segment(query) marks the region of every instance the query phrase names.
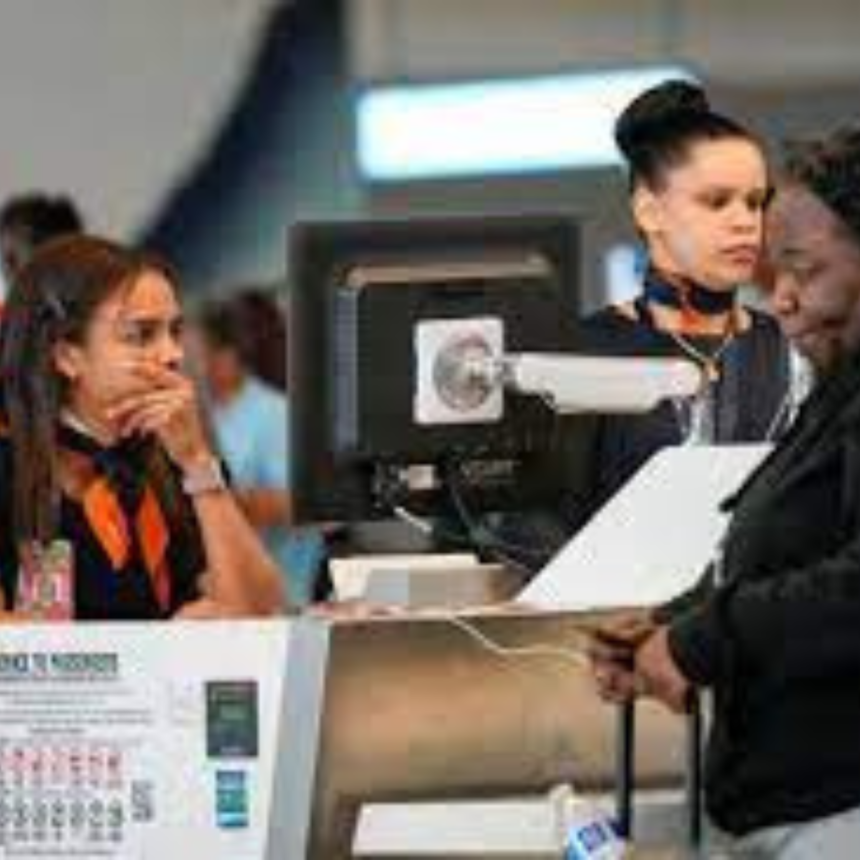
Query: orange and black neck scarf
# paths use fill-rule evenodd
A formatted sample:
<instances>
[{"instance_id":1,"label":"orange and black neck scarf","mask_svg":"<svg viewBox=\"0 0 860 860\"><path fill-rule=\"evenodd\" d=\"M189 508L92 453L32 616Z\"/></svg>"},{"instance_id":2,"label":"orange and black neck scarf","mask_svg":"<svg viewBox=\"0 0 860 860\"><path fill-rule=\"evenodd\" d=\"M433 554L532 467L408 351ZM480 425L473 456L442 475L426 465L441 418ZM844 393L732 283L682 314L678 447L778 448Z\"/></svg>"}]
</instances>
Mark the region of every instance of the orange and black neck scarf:
<instances>
[{"instance_id":1,"label":"orange and black neck scarf","mask_svg":"<svg viewBox=\"0 0 860 860\"><path fill-rule=\"evenodd\" d=\"M692 316L719 316L733 311L737 301L737 290L716 290L705 287L689 279L674 275L669 276L650 266L645 275L642 294L637 305L641 318L651 322L651 307L660 306L680 311L682 318Z\"/></svg>"},{"instance_id":2,"label":"orange and black neck scarf","mask_svg":"<svg viewBox=\"0 0 860 860\"><path fill-rule=\"evenodd\" d=\"M168 559L170 534L165 515L154 491L148 482L141 461L140 445L132 442L106 448L87 435L63 423L59 430L59 443L67 449L85 455L93 463L95 475L85 490L80 502L89 527L108 558L116 575L124 575L130 562L136 557L140 559L150 579L153 593L162 612L168 613L171 603L171 577Z\"/></svg>"}]
</instances>

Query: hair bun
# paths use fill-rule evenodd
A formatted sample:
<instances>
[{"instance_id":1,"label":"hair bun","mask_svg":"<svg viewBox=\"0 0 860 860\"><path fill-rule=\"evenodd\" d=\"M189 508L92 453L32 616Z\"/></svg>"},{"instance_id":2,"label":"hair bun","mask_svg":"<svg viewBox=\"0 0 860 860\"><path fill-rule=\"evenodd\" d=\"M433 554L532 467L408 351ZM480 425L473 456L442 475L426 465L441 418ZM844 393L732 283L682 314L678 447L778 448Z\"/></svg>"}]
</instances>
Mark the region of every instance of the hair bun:
<instances>
[{"instance_id":1,"label":"hair bun","mask_svg":"<svg viewBox=\"0 0 860 860\"><path fill-rule=\"evenodd\" d=\"M615 139L619 149L629 161L634 162L643 145L647 145L655 134L678 121L710 114L711 108L705 93L700 86L685 80L670 80L647 90L634 99L619 116L615 125Z\"/></svg>"}]
</instances>

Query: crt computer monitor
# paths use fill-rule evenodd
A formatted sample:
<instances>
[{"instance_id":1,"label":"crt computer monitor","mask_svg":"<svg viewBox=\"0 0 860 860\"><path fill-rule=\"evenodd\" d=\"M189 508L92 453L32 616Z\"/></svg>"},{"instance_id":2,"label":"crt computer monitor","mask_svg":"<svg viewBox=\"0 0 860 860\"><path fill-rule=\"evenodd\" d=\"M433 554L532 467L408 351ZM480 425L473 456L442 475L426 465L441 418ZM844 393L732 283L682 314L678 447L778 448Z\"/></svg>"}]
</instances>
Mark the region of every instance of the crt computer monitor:
<instances>
[{"instance_id":1,"label":"crt computer monitor","mask_svg":"<svg viewBox=\"0 0 860 860\"><path fill-rule=\"evenodd\" d=\"M570 452L571 434L558 432L561 422L536 398L506 396L502 420L463 425L425 426L414 417L415 354L414 329L420 321L491 318L504 322L506 352L571 350L579 296L580 234L574 217L559 215L522 215L518 216L454 217L408 220L299 223L290 232L291 281L289 383L291 402L292 493L298 522L367 520L390 517L396 507L427 514L450 510L446 477L456 473L460 491L478 511L522 509L549 500L565 490L576 455Z\"/></svg>"}]
</instances>

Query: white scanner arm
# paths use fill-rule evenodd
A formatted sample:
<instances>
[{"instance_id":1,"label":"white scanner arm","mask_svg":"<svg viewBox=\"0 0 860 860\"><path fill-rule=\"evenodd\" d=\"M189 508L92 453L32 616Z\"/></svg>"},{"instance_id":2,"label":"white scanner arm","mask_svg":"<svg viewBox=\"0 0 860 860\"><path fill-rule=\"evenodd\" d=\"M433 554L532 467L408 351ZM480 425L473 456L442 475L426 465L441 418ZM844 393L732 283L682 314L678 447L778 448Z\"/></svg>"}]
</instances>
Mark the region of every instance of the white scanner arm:
<instances>
[{"instance_id":1,"label":"white scanner arm","mask_svg":"<svg viewBox=\"0 0 860 860\"><path fill-rule=\"evenodd\" d=\"M507 354L501 360L502 378L505 386L520 393L542 396L556 412L563 414L582 412L620 413L649 411L666 399L692 397L700 391L703 381L702 373L695 364L682 359L650 358L595 357L546 353Z\"/></svg>"},{"instance_id":2,"label":"white scanner arm","mask_svg":"<svg viewBox=\"0 0 860 860\"><path fill-rule=\"evenodd\" d=\"M558 353L506 352L504 345L504 330L501 320L491 318L471 320L437 320L422 322L415 328L416 382L413 413L419 425L487 423L503 419L505 391L541 397L553 410L562 414L583 412L612 413L648 412L664 400L690 398L701 392L704 379L701 371L695 363L683 359L648 357L605 357Z\"/></svg>"}]
</instances>

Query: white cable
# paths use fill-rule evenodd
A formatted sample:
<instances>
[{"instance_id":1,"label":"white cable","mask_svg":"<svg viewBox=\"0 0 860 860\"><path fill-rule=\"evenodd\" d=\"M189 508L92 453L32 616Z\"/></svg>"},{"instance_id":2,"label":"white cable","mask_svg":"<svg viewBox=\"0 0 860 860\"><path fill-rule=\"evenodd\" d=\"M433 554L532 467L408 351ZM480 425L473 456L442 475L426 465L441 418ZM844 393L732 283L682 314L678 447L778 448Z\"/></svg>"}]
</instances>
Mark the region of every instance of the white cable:
<instances>
[{"instance_id":1,"label":"white cable","mask_svg":"<svg viewBox=\"0 0 860 860\"><path fill-rule=\"evenodd\" d=\"M429 521L414 514L405 508L399 505L392 506L393 513L403 521L425 535L433 535L433 525Z\"/></svg>"},{"instance_id":2,"label":"white cable","mask_svg":"<svg viewBox=\"0 0 860 860\"><path fill-rule=\"evenodd\" d=\"M468 635L486 650L495 655L507 659L534 658L550 658L561 659L573 663L579 668L589 668L591 662L581 649L567 648L542 643L526 646L505 646L495 641L482 632L474 625L463 618L452 613L443 613L440 617Z\"/></svg>"}]
</instances>

